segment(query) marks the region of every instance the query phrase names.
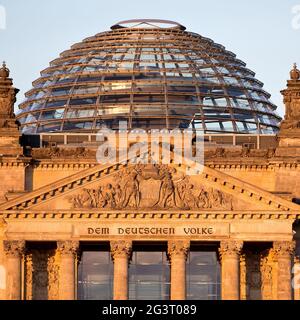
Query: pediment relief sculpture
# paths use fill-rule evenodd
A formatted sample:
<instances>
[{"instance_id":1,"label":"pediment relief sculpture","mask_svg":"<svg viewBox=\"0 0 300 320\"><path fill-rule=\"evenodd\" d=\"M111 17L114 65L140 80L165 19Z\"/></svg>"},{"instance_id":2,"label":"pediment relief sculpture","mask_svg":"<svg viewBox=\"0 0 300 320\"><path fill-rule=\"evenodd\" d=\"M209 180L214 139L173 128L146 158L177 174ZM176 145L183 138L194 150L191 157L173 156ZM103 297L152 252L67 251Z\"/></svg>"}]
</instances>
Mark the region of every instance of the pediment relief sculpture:
<instances>
[{"instance_id":1,"label":"pediment relief sculpture","mask_svg":"<svg viewBox=\"0 0 300 320\"><path fill-rule=\"evenodd\" d=\"M219 190L191 181L190 177L182 174L175 169L162 165L137 165L115 174L110 182L101 184L94 188L85 188L79 193L69 196L68 199L73 209L92 208L123 209L128 208L149 208L159 210L173 208L177 208L183 210L202 209L216 209L233 210L232 196L225 193Z\"/></svg>"}]
</instances>

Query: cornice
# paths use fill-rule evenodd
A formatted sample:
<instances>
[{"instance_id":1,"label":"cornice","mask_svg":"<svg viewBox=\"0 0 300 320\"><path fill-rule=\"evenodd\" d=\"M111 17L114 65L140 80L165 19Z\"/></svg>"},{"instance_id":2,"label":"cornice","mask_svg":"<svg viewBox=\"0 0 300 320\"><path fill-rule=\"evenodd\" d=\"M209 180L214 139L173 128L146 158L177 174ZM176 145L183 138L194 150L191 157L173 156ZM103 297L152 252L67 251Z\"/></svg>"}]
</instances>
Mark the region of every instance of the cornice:
<instances>
[{"instance_id":1,"label":"cornice","mask_svg":"<svg viewBox=\"0 0 300 320\"><path fill-rule=\"evenodd\" d=\"M31 164L32 163L32 159L31 158L23 157L25 158L21 157L17 158L15 157L9 158L11 157L0 157L0 167L25 167Z\"/></svg>"},{"instance_id":2,"label":"cornice","mask_svg":"<svg viewBox=\"0 0 300 320\"><path fill-rule=\"evenodd\" d=\"M293 220L300 219L300 211L291 211L287 212L273 211L213 211L208 210L204 212L202 211L191 211L187 212L181 211L143 211L145 210L134 211L130 210L114 211L101 210L61 210L57 211L53 210L49 211L21 210L23 211L14 210L0 211L0 218L4 219L7 223L11 220L48 221L65 220L63 221L74 220L96 220L100 219L105 220L127 220L134 219L134 221L139 220L190 220L194 219L209 220L273 220Z\"/></svg>"},{"instance_id":3,"label":"cornice","mask_svg":"<svg viewBox=\"0 0 300 320\"><path fill-rule=\"evenodd\" d=\"M256 169L273 170L274 166L279 168L284 167L296 169L300 168L300 160L294 158L276 159L239 158L238 159L232 158L219 158L217 159L209 159L205 160L205 165L211 168L220 169ZM65 168L78 169L82 169L91 168L99 164L94 160L89 161L85 159L72 160L68 159L48 159L46 160L33 160L32 163L34 169ZM29 163L30 161L25 162ZM16 163L20 163L19 161Z\"/></svg>"}]
</instances>

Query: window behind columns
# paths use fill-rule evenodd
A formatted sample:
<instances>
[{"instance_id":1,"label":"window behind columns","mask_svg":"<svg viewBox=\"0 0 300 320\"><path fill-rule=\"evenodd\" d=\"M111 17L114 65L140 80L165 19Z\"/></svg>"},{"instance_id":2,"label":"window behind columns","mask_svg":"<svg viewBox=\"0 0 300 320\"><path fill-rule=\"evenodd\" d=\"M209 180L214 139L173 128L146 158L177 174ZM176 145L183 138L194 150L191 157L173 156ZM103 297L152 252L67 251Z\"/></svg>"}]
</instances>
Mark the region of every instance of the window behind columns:
<instances>
[{"instance_id":1,"label":"window behind columns","mask_svg":"<svg viewBox=\"0 0 300 320\"><path fill-rule=\"evenodd\" d=\"M217 257L217 246L191 244L190 251L187 259L186 270L186 276L187 300L220 300L220 264Z\"/></svg>"},{"instance_id":2,"label":"window behind columns","mask_svg":"<svg viewBox=\"0 0 300 320\"><path fill-rule=\"evenodd\" d=\"M134 244L133 247L132 259L129 268L129 300L165 300L169 299L170 291L170 268L166 252L167 248L167 244L149 244Z\"/></svg>"},{"instance_id":3,"label":"window behind columns","mask_svg":"<svg viewBox=\"0 0 300 320\"><path fill-rule=\"evenodd\" d=\"M109 300L113 298L113 264L109 248L109 244L103 244L99 244L89 245L83 245L81 249L81 257L78 268L78 299L83 300Z\"/></svg>"}]
</instances>

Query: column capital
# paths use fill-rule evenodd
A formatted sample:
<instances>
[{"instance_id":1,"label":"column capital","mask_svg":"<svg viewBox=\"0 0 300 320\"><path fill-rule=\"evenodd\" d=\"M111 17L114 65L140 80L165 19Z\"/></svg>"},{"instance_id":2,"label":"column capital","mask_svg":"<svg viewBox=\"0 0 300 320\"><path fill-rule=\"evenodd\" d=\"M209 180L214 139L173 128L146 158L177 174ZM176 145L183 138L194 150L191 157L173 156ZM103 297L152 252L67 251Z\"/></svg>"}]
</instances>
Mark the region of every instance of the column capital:
<instances>
[{"instance_id":1,"label":"column capital","mask_svg":"<svg viewBox=\"0 0 300 320\"><path fill-rule=\"evenodd\" d=\"M7 256L10 257L16 257L14 258L22 257L25 252L25 240L4 240L3 242L4 250Z\"/></svg>"},{"instance_id":2,"label":"column capital","mask_svg":"<svg viewBox=\"0 0 300 320\"><path fill-rule=\"evenodd\" d=\"M57 250L59 251L61 255L73 255L73 256L77 255L79 248L79 241L68 240L66 241L57 241Z\"/></svg>"},{"instance_id":3,"label":"column capital","mask_svg":"<svg viewBox=\"0 0 300 320\"><path fill-rule=\"evenodd\" d=\"M168 256L170 260L171 261L174 256L184 257L185 261L189 252L190 246L190 241L186 240L171 240L169 241L168 242Z\"/></svg>"},{"instance_id":4,"label":"column capital","mask_svg":"<svg viewBox=\"0 0 300 320\"><path fill-rule=\"evenodd\" d=\"M124 256L128 258L129 258L132 252L132 241L122 240L113 240L115 241L110 241L110 246L112 259L114 260L116 256L120 257Z\"/></svg>"},{"instance_id":5,"label":"column capital","mask_svg":"<svg viewBox=\"0 0 300 320\"><path fill-rule=\"evenodd\" d=\"M281 257L284 258L289 258L290 260L291 256L295 253L296 244L295 241L274 241L273 244L274 254L277 259Z\"/></svg>"},{"instance_id":6,"label":"column capital","mask_svg":"<svg viewBox=\"0 0 300 320\"><path fill-rule=\"evenodd\" d=\"M240 255L241 252L243 247L243 241L233 240L225 240L220 242L219 252L221 260L224 257L233 257L237 255Z\"/></svg>"}]
</instances>

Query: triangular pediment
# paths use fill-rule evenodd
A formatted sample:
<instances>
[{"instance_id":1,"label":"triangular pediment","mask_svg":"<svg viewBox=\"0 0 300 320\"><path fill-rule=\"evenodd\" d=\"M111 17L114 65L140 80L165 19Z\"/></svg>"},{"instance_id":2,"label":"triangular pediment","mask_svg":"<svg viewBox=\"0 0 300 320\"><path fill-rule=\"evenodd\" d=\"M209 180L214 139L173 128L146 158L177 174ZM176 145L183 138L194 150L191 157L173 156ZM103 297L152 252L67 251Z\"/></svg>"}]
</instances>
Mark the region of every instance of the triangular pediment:
<instances>
[{"instance_id":1,"label":"triangular pediment","mask_svg":"<svg viewBox=\"0 0 300 320\"><path fill-rule=\"evenodd\" d=\"M227 174L205 166L198 174L188 175L185 166L172 164L166 165L152 165L132 164L128 159L113 165L102 165L98 164L91 168L82 171L35 190L5 203L0 206L0 210L33 210L37 211L48 210L132 210L179 210L183 211L224 210L228 211L247 210L261 210L286 211L299 210L299 206L275 195ZM139 157L148 152L148 149L141 150Z\"/></svg>"}]
</instances>

